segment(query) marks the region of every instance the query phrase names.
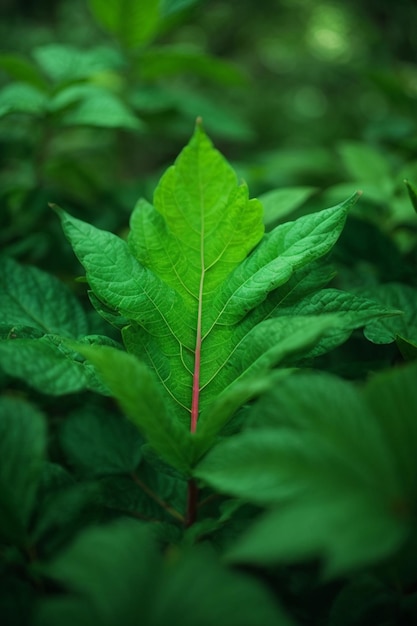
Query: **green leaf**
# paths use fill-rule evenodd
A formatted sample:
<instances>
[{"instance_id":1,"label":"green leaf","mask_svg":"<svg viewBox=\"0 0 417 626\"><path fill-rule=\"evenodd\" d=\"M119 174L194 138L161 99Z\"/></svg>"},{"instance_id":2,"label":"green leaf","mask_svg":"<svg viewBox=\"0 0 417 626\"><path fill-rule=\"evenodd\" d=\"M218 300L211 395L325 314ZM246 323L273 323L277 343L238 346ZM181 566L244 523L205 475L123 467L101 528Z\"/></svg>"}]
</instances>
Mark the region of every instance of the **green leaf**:
<instances>
[{"instance_id":1,"label":"green leaf","mask_svg":"<svg viewBox=\"0 0 417 626\"><path fill-rule=\"evenodd\" d=\"M228 559L233 562L245 562L265 565L275 563L286 563L322 557L325 562L324 575L329 578L339 576L384 559L400 548L406 535L406 529L393 517L387 515L384 505L365 494L345 490L341 493L335 492L322 496L315 494L313 498L308 496L267 513L255 523L238 544L229 552ZM330 465L328 471L332 471Z\"/></svg>"},{"instance_id":2,"label":"green leaf","mask_svg":"<svg viewBox=\"0 0 417 626\"><path fill-rule=\"evenodd\" d=\"M367 288L366 290L360 290L364 295L378 300L386 306L399 309L403 315L375 320L367 324L364 331L365 336L374 343L381 344L391 343L399 336L406 340L417 341L417 290L410 286L398 283L390 283Z\"/></svg>"},{"instance_id":3,"label":"green leaf","mask_svg":"<svg viewBox=\"0 0 417 626\"><path fill-rule=\"evenodd\" d=\"M404 181L407 187L408 193L414 209L417 214L417 190L415 186L411 183L406 180Z\"/></svg>"},{"instance_id":4,"label":"green leaf","mask_svg":"<svg viewBox=\"0 0 417 626\"><path fill-rule=\"evenodd\" d=\"M29 84L35 87L42 89L46 88L45 81L37 68L28 60L25 57L18 54L4 53L0 55L0 68L9 74L15 81Z\"/></svg>"},{"instance_id":5,"label":"green leaf","mask_svg":"<svg viewBox=\"0 0 417 626\"><path fill-rule=\"evenodd\" d=\"M124 520L106 527L94 527L81 532L72 544L44 569L48 576L68 589L70 594L52 596L41 602L35 623L44 626L60 623L64 626L76 623L84 625L93 624L111 626L122 623L127 626L148 621L149 604L153 601L156 575L160 568L160 557L157 552L155 544L151 540L149 529L136 522Z\"/></svg>"},{"instance_id":6,"label":"green leaf","mask_svg":"<svg viewBox=\"0 0 417 626\"><path fill-rule=\"evenodd\" d=\"M284 187L286 188L276 189L262 194L259 198L264 208L264 222L267 229L268 229L280 222L303 204L316 190L314 187Z\"/></svg>"},{"instance_id":7,"label":"green leaf","mask_svg":"<svg viewBox=\"0 0 417 626\"><path fill-rule=\"evenodd\" d=\"M0 534L2 541L16 543L23 547L27 541L27 528L34 504L43 464L46 446L46 425L44 416L34 407L22 400L10 397L3 397L0 401Z\"/></svg>"},{"instance_id":8,"label":"green leaf","mask_svg":"<svg viewBox=\"0 0 417 626\"><path fill-rule=\"evenodd\" d=\"M252 626L257 623L267 626L290 626L290 622L278 607L273 597L255 580L225 568L209 550L198 549L185 555L180 554L171 562L163 562L149 528L127 519L102 528L92 528L83 532L69 548L44 569L48 576L68 589L69 593L47 598L41 602L35 625L95 624L99 626L133 626L140 623L162 626L179 623L185 626L215 626L222 622L232 626Z\"/></svg>"},{"instance_id":9,"label":"green leaf","mask_svg":"<svg viewBox=\"0 0 417 626\"><path fill-rule=\"evenodd\" d=\"M9 375L20 379L42 393L56 396L88 389L107 395L108 391L97 378L94 368L69 346L67 341L60 336L47 334L38 339L14 339L0 342L0 368Z\"/></svg>"},{"instance_id":10,"label":"green leaf","mask_svg":"<svg viewBox=\"0 0 417 626\"><path fill-rule=\"evenodd\" d=\"M73 85L57 94L51 104L52 108L58 110L72 104L69 110L62 112L62 123L66 125L82 125L109 128L124 128L130 130L139 130L144 126L140 119L124 103L118 96L103 88L92 85Z\"/></svg>"},{"instance_id":11,"label":"green leaf","mask_svg":"<svg viewBox=\"0 0 417 626\"><path fill-rule=\"evenodd\" d=\"M409 534L415 505L417 466L414 453L417 439L415 420L417 406L416 365L399 371L376 376L362 392L351 384L324 374L300 374L284 378L255 405L247 419L250 429L215 445L200 462L195 471L196 476L218 490L260 504L268 505L281 504L280 508L264 515L232 549L229 556L234 561L262 564L293 562L318 557L323 560L326 576L336 576L379 561L397 551Z\"/></svg>"},{"instance_id":12,"label":"green leaf","mask_svg":"<svg viewBox=\"0 0 417 626\"><path fill-rule=\"evenodd\" d=\"M345 142L340 147L340 151L344 165L349 175L356 181L360 182L366 196L378 200L386 201L387 197L392 194L394 186L390 167L387 161L378 150L369 145L353 142Z\"/></svg>"},{"instance_id":13,"label":"green leaf","mask_svg":"<svg viewBox=\"0 0 417 626\"><path fill-rule=\"evenodd\" d=\"M59 431L59 441L67 461L78 473L85 476L96 477L118 474L130 474L135 471L140 461L142 441L136 429L126 420L121 416L95 409L93 407L79 410L67 416Z\"/></svg>"},{"instance_id":14,"label":"green leaf","mask_svg":"<svg viewBox=\"0 0 417 626\"><path fill-rule=\"evenodd\" d=\"M91 361L107 386L118 401L126 415L145 436L149 443L158 454L169 463L181 471L187 472L189 468L189 452L186 445L189 433L182 425L175 422L168 413L158 385L153 374L146 365L142 363L132 355L109 347L84 347L78 346L79 351Z\"/></svg>"},{"instance_id":15,"label":"green leaf","mask_svg":"<svg viewBox=\"0 0 417 626\"><path fill-rule=\"evenodd\" d=\"M236 66L224 59L217 58L192 47L182 44L154 46L146 51L141 58L140 75L144 81L154 81L163 77L174 76L181 74L190 74L212 80L216 83L229 86L246 84L244 73ZM194 120L198 113L210 124L210 117L207 113L205 101L200 94L200 101L198 95L188 91L179 93L174 89L166 88L165 94L171 96L171 101L184 111L189 110L191 102L195 106L198 102L204 107L200 110L193 110Z\"/></svg>"},{"instance_id":16,"label":"green leaf","mask_svg":"<svg viewBox=\"0 0 417 626\"><path fill-rule=\"evenodd\" d=\"M369 382L364 391L365 399L378 419L384 437L394 457L396 472L405 489L405 496L402 504L400 495L397 504L399 509L404 508L404 513L407 514L407 509L417 493L417 464L415 454L417 443L417 364L413 364L375 375Z\"/></svg>"},{"instance_id":17,"label":"green leaf","mask_svg":"<svg viewBox=\"0 0 417 626\"><path fill-rule=\"evenodd\" d=\"M8 114L21 113L36 116L42 115L46 110L48 99L47 95L42 91L36 87L25 83L16 82L6 86L0 90L0 117L4 116Z\"/></svg>"},{"instance_id":18,"label":"green leaf","mask_svg":"<svg viewBox=\"0 0 417 626\"><path fill-rule=\"evenodd\" d=\"M63 44L51 43L35 48L32 53L35 60L47 77L55 83L60 83L88 78L107 70L111 69L115 69L123 65L123 57L113 47L100 46L87 50L82 50L68 44Z\"/></svg>"},{"instance_id":19,"label":"green leaf","mask_svg":"<svg viewBox=\"0 0 417 626\"><path fill-rule=\"evenodd\" d=\"M21 265L10 258L4 257L1 260L0 285L0 296L2 304L2 325L11 328L21 326L25 326L36 329L45 334L59 334L65 337L80 337L87 334L88 328L86 316L78 301L70 290L61 282L53 276L34 267Z\"/></svg>"},{"instance_id":20,"label":"green leaf","mask_svg":"<svg viewBox=\"0 0 417 626\"><path fill-rule=\"evenodd\" d=\"M400 316L401 311L396 308L388 308L389 302L380 304L377 299L373 300L357 296L350 293L334 289L325 289L309 295L293 305L281 307L278 314L289 317L300 315L309 316L323 314L334 315L338 322L333 331L328 333L313 349L306 357L317 356L333 349L348 339L354 329L367 325L371 319L373 323L386 323L385 319L389 320L388 323ZM372 293L368 294L372 297Z\"/></svg>"},{"instance_id":21,"label":"green leaf","mask_svg":"<svg viewBox=\"0 0 417 626\"><path fill-rule=\"evenodd\" d=\"M183 442L170 459L178 468L180 446L185 446L184 432L191 430L194 435L199 415L213 415L212 406L226 391L237 408L239 393L230 386L237 381L249 383L252 375L266 376L269 370L288 359L305 354L331 332L343 333L344 323L349 330L363 323L364 315L356 322L345 316L346 304L335 303L331 314L319 303L305 315L284 309L329 280L329 270L318 267L318 260L328 254L342 231L349 208L357 201L358 193L336 206L282 225L263 237L262 207L258 200L250 200L246 184L238 184L235 172L211 143L198 122L192 139L161 179L154 194L154 206L144 200L139 201L132 215L128 242L76 219L58 209L64 230L86 272L96 308L116 325L124 325L122 334L126 349L153 370L161 398L160 412L169 414L171 422L184 427ZM217 405L212 427L207 427L206 435L211 441L230 415ZM112 390L123 407L123 394L132 392L117 381L111 380ZM117 354L133 372L139 365L125 355ZM194 452L200 454L207 446L200 438ZM140 422L129 399L129 416ZM368 307L366 319L382 312ZM155 443L155 449L164 448L166 444Z\"/></svg>"},{"instance_id":22,"label":"green leaf","mask_svg":"<svg viewBox=\"0 0 417 626\"><path fill-rule=\"evenodd\" d=\"M90 9L100 25L113 35L127 48L134 48L148 44L155 36L158 30L160 21L160 0L89 0Z\"/></svg>"}]
</instances>

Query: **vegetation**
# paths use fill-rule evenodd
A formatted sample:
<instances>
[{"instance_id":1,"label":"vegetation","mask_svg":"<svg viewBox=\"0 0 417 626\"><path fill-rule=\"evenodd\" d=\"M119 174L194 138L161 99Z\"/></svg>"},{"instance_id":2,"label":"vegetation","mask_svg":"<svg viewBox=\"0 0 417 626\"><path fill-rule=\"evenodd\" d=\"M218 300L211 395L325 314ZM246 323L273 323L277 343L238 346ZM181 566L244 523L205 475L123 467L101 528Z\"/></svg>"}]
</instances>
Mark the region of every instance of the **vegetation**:
<instances>
[{"instance_id":1,"label":"vegetation","mask_svg":"<svg viewBox=\"0 0 417 626\"><path fill-rule=\"evenodd\" d=\"M410 29L416 8L395 4L267 0L261 12L254 3L187 0L62 0L58 2L6 3L0 27L4 51L0 55L1 232L0 317L0 610L4 624L27 626L206 625L255 626L402 626L417 621L417 458L417 173L415 40Z\"/></svg>"}]
</instances>

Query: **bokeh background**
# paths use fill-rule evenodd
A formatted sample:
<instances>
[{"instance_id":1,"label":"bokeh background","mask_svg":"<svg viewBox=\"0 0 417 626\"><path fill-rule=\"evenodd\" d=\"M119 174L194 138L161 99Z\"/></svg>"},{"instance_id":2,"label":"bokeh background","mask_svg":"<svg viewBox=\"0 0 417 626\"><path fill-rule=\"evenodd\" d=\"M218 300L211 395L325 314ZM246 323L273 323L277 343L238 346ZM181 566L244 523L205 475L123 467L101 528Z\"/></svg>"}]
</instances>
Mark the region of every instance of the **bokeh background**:
<instances>
[{"instance_id":1,"label":"bokeh background","mask_svg":"<svg viewBox=\"0 0 417 626\"><path fill-rule=\"evenodd\" d=\"M202 115L207 132L248 183L253 196L277 189L299 189L288 205L288 214L313 210L338 202L358 188L365 192L356 216L362 220L360 229L355 222L355 256L385 246L384 236L407 254L415 248L415 220L404 181L417 182L417 90L416 41L417 4L409 0L359 2L299 0L168 0L147 2L90 0L2 0L0 27L0 246L13 256L49 269L52 258L56 271L71 272L73 262L48 203L58 203L80 217L122 234L133 206L141 195L150 200L159 176L191 136L196 117ZM378 259L392 279L398 278L395 251ZM362 276L364 282L372 281L372 271Z\"/></svg>"}]
</instances>

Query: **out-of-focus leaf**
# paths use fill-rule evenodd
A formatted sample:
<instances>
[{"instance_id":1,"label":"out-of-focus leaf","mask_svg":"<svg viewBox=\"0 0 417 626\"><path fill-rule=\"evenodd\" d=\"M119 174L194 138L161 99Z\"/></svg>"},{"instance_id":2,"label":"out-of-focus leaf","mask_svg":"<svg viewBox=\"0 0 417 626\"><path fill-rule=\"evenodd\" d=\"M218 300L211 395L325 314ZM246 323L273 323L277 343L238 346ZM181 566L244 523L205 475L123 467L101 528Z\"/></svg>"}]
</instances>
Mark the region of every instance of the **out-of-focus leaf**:
<instances>
[{"instance_id":1,"label":"out-of-focus leaf","mask_svg":"<svg viewBox=\"0 0 417 626\"><path fill-rule=\"evenodd\" d=\"M46 108L48 101L48 96L36 87L26 83L16 82L5 86L0 92L0 117L8 114L21 113L35 116L43 114Z\"/></svg>"},{"instance_id":2,"label":"out-of-focus leaf","mask_svg":"<svg viewBox=\"0 0 417 626\"><path fill-rule=\"evenodd\" d=\"M0 55L0 68L4 70L11 77L16 81L29 84L42 90L46 88L45 81L37 68L27 59L25 57L18 54L4 53Z\"/></svg>"},{"instance_id":3,"label":"out-of-focus leaf","mask_svg":"<svg viewBox=\"0 0 417 626\"><path fill-rule=\"evenodd\" d=\"M316 190L314 187L289 187L274 190L264 193L258 197L264 208L264 222L267 229L281 222L289 215L305 202Z\"/></svg>"},{"instance_id":4,"label":"out-of-focus leaf","mask_svg":"<svg viewBox=\"0 0 417 626\"><path fill-rule=\"evenodd\" d=\"M128 48L134 48L145 45L151 41L157 33L160 21L160 0L89 0L89 5L92 12L97 21L109 32L117 38L122 44Z\"/></svg>"},{"instance_id":5,"label":"out-of-focus leaf","mask_svg":"<svg viewBox=\"0 0 417 626\"><path fill-rule=\"evenodd\" d=\"M64 101L64 105L79 98L78 102L62 115L62 122L66 125L75 125L111 128L124 128L130 130L139 130L144 126L141 121L124 103L120 98L107 90L99 87L89 87L88 89L76 86L68 89L64 94L59 94L55 102L55 106L60 106Z\"/></svg>"},{"instance_id":6,"label":"out-of-focus leaf","mask_svg":"<svg viewBox=\"0 0 417 626\"><path fill-rule=\"evenodd\" d=\"M417 188L411 183L407 180L405 181L404 181L407 187L408 193L414 209L417 214Z\"/></svg>"},{"instance_id":7,"label":"out-of-focus leaf","mask_svg":"<svg viewBox=\"0 0 417 626\"><path fill-rule=\"evenodd\" d=\"M210 79L217 83L229 86L246 84L246 78L242 70L226 60L212 56L192 47L177 44L177 45L156 46L144 53L139 69L140 75L145 81L153 80L163 77L189 73L194 76L200 76L206 79ZM199 115L203 116L207 125L210 121L202 110ZM185 107L187 99L184 94L180 94Z\"/></svg>"},{"instance_id":8,"label":"out-of-focus leaf","mask_svg":"<svg viewBox=\"0 0 417 626\"><path fill-rule=\"evenodd\" d=\"M16 543L23 547L27 541L27 529L30 516L34 505L46 448L46 425L44 416L34 407L26 402L19 399L5 397L0 400L0 535L6 543Z\"/></svg>"},{"instance_id":9,"label":"out-of-focus leaf","mask_svg":"<svg viewBox=\"0 0 417 626\"><path fill-rule=\"evenodd\" d=\"M82 50L68 44L62 44L54 43L44 45L33 50L32 54L35 60L48 78L57 83L75 81L93 76L109 69L113 69L118 68L123 65L123 58L115 48L100 46L87 50Z\"/></svg>"},{"instance_id":10,"label":"out-of-focus leaf","mask_svg":"<svg viewBox=\"0 0 417 626\"><path fill-rule=\"evenodd\" d=\"M217 626L220 622L233 626L252 626L259 623L263 626L290 626L291 622L283 613L272 596L255 580L227 569L210 551L201 549L177 557L172 563L164 562L149 528L128 519L105 527L89 529L80 534L71 546L44 569L48 576L68 589L69 593L50 597L41 601L35 626L67 626L75 624L102 626L135 626L140 623L158 626L180 623L186 626Z\"/></svg>"},{"instance_id":11,"label":"out-of-focus leaf","mask_svg":"<svg viewBox=\"0 0 417 626\"><path fill-rule=\"evenodd\" d=\"M86 476L95 477L118 474L130 474L136 469L141 457L141 446L143 442L134 426L121 415L85 408L67 416L60 429L60 443L68 463L73 468L79 473Z\"/></svg>"}]
</instances>

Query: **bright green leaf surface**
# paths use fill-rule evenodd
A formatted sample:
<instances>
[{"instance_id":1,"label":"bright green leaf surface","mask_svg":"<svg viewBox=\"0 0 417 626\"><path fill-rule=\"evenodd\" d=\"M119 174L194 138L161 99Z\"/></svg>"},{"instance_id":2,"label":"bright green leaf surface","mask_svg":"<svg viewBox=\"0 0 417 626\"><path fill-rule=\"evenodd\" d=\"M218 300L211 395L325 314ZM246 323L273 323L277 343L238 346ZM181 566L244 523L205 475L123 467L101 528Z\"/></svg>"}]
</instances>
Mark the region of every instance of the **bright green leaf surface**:
<instances>
[{"instance_id":1,"label":"bright green leaf surface","mask_svg":"<svg viewBox=\"0 0 417 626\"><path fill-rule=\"evenodd\" d=\"M21 325L34 328L44 333L59 334L65 337L80 337L88 333L87 320L85 314L78 301L70 290L61 282L53 276L34 267L20 265L10 258L3 257L1 261L0 284L0 298L2 307L1 324L11 328Z\"/></svg>"},{"instance_id":2,"label":"bright green leaf surface","mask_svg":"<svg viewBox=\"0 0 417 626\"><path fill-rule=\"evenodd\" d=\"M5 397L0 400L0 534L4 541L23 545L26 540L26 532L29 519L34 504L46 447L46 427L44 416L34 407L19 399Z\"/></svg>"},{"instance_id":3,"label":"bright green leaf surface","mask_svg":"<svg viewBox=\"0 0 417 626\"><path fill-rule=\"evenodd\" d=\"M327 315L323 302L306 308L306 313L279 309L282 303L288 306L329 279L329 272L318 267L317 260L329 253L342 231L348 210L357 200L357 194L339 205L279 226L263 237L262 207L258 200L249 200L246 184L238 184L234 171L212 144L198 122L192 139L162 178L155 192L154 206L142 199L131 216L131 230L127 242L60 212L64 230L86 271L97 308L119 315L126 320L123 337L126 348L153 369L165 392L165 403L170 413L193 431L200 411L210 411L210 404L237 379L247 380L256 373L263 374L287 358L306 353L330 332L339 332L339 344L355 326L382 312L380 308L370 308L354 322L354 313L347 319L344 312L348 305L336 298Z\"/></svg>"}]
</instances>

